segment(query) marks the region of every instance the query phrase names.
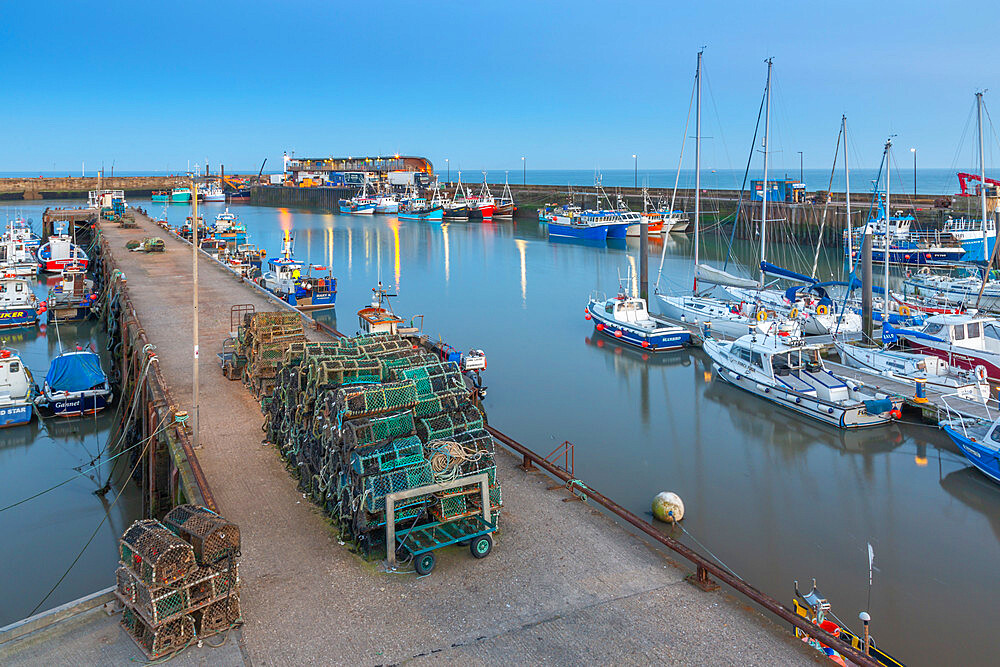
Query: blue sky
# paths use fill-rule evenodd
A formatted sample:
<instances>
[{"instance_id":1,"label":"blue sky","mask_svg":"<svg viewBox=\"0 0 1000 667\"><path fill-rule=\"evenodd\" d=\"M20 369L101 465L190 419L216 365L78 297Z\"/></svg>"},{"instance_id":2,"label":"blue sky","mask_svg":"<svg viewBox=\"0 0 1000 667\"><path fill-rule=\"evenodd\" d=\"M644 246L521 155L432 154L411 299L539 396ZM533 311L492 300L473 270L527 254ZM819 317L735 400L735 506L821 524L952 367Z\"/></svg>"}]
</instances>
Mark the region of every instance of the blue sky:
<instances>
[{"instance_id":1,"label":"blue sky","mask_svg":"<svg viewBox=\"0 0 1000 667\"><path fill-rule=\"evenodd\" d=\"M796 170L801 149L807 168L828 168L842 112L851 124L853 160L874 167L886 135L894 133L906 165L915 146L923 167L967 166L972 160L972 140L960 141L978 88L1000 88L994 45L1000 22L988 11L909 2L691 2L314 2L117 2L5 3L2 36L1 170L80 170L81 162L124 170L183 170L189 160L243 170L280 166L283 149L302 155L401 153L429 156L443 171L447 157L453 169L520 169L523 154L529 169L631 169L633 152L640 155L640 168L671 168L676 164L698 48L705 44L705 166L720 169L743 166L764 82L766 56L774 56L773 161L777 169ZM986 152L1000 154L995 137Z\"/></svg>"}]
</instances>

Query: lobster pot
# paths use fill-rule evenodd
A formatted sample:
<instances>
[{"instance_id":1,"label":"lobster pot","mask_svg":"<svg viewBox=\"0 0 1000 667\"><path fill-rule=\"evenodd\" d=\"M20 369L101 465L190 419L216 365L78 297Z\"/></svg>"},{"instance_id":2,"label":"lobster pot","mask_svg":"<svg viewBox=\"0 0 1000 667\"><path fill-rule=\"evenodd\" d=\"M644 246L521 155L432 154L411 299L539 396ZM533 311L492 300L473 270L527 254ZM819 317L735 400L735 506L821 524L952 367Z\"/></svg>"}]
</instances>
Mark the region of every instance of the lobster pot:
<instances>
[{"instance_id":1,"label":"lobster pot","mask_svg":"<svg viewBox=\"0 0 1000 667\"><path fill-rule=\"evenodd\" d=\"M135 604L137 591L136 586L137 579L129 568L122 566L116 570L116 594L127 604Z\"/></svg>"},{"instance_id":2,"label":"lobster pot","mask_svg":"<svg viewBox=\"0 0 1000 667\"><path fill-rule=\"evenodd\" d=\"M238 564L234 564L230 567L200 567L189 578L189 582L187 586L188 596L193 606L202 604L207 601L230 595L238 591L240 582Z\"/></svg>"},{"instance_id":3,"label":"lobster pot","mask_svg":"<svg viewBox=\"0 0 1000 667\"><path fill-rule=\"evenodd\" d=\"M141 581L152 587L166 586L183 579L196 567L196 559L192 546L167 529L163 524L155 520L140 520L133 523L120 539L120 559L123 565L131 569Z\"/></svg>"},{"instance_id":4,"label":"lobster pot","mask_svg":"<svg viewBox=\"0 0 1000 667\"><path fill-rule=\"evenodd\" d=\"M362 476L383 473L406 467L422 462L424 458L424 447L420 440L415 435L391 441L385 445L361 448L354 451L351 458L351 467L357 475Z\"/></svg>"},{"instance_id":5,"label":"lobster pot","mask_svg":"<svg viewBox=\"0 0 1000 667\"><path fill-rule=\"evenodd\" d=\"M149 625L158 626L178 615L187 612L192 605L188 585L182 585L171 587L150 587L140 581L132 573L133 579L131 587L134 592L132 606Z\"/></svg>"},{"instance_id":6,"label":"lobster pot","mask_svg":"<svg viewBox=\"0 0 1000 667\"><path fill-rule=\"evenodd\" d=\"M422 441L427 442L436 439L453 437L456 433L483 428L482 412L474 406L470 405L462 409L416 420L416 432Z\"/></svg>"},{"instance_id":7,"label":"lobster pot","mask_svg":"<svg viewBox=\"0 0 1000 667\"><path fill-rule=\"evenodd\" d=\"M191 615L184 615L157 627L152 627L133 609L126 607L122 613L121 625L137 643L151 661L184 648L195 640L195 624Z\"/></svg>"},{"instance_id":8,"label":"lobster pot","mask_svg":"<svg viewBox=\"0 0 1000 667\"><path fill-rule=\"evenodd\" d=\"M422 460L419 464L385 473L363 477L360 495L364 500L366 510L372 513L385 511L385 496L392 493L431 484L433 480L430 464Z\"/></svg>"},{"instance_id":9,"label":"lobster pot","mask_svg":"<svg viewBox=\"0 0 1000 667\"><path fill-rule=\"evenodd\" d=\"M358 349L360 354L367 357L379 357L389 355L403 351L413 349L413 344L408 340L398 337L370 342L363 338L359 340Z\"/></svg>"},{"instance_id":10,"label":"lobster pot","mask_svg":"<svg viewBox=\"0 0 1000 667\"><path fill-rule=\"evenodd\" d=\"M301 363L305 354L305 347L310 344L305 341L294 341L286 349L281 362L286 366L296 366Z\"/></svg>"},{"instance_id":11,"label":"lobster pot","mask_svg":"<svg viewBox=\"0 0 1000 667\"><path fill-rule=\"evenodd\" d=\"M398 413L382 416L352 420L344 423L342 437L343 446L347 450L351 450L355 447L369 445L392 439L413 435L415 431L414 426L413 414L410 410Z\"/></svg>"},{"instance_id":12,"label":"lobster pot","mask_svg":"<svg viewBox=\"0 0 1000 667\"><path fill-rule=\"evenodd\" d=\"M310 365L308 376L308 385L314 388L331 388L347 383L367 382L372 383L380 382L382 378L382 369L377 360L351 359L322 360Z\"/></svg>"},{"instance_id":13,"label":"lobster pot","mask_svg":"<svg viewBox=\"0 0 1000 667\"><path fill-rule=\"evenodd\" d=\"M241 540L239 527L204 507L188 504L175 507L165 516L163 522L176 534L192 545L198 565L210 565L226 558L233 558L239 555Z\"/></svg>"},{"instance_id":14,"label":"lobster pot","mask_svg":"<svg viewBox=\"0 0 1000 667\"><path fill-rule=\"evenodd\" d=\"M397 381L401 378L391 376L401 370L421 366L438 361L436 357L422 349L414 349L410 348L397 351L393 354L378 357L378 361L382 364L383 370L383 376L388 381Z\"/></svg>"},{"instance_id":15,"label":"lobster pot","mask_svg":"<svg viewBox=\"0 0 1000 667\"><path fill-rule=\"evenodd\" d=\"M453 362L437 363L400 370L396 372L399 380L414 380L418 397L434 395L456 389L465 389L464 381L457 365Z\"/></svg>"},{"instance_id":16,"label":"lobster pot","mask_svg":"<svg viewBox=\"0 0 1000 667\"><path fill-rule=\"evenodd\" d=\"M421 418L428 417L444 412L456 410L468 404L469 404L469 392L464 388L435 395L420 397L414 406L413 410L415 417Z\"/></svg>"},{"instance_id":17,"label":"lobster pot","mask_svg":"<svg viewBox=\"0 0 1000 667\"><path fill-rule=\"evenodd\" d=\"M381 385L342 387L338 390L337 403L338 411L346 419L383 414L412 408L416 401L415 387L412 381L386 383Z\"/></svg>"},{"instance_id":18,"label":"lobster pot","mask_svg":"<svg viewBox=\"0 0 1000 667\"><path fill-rule=\"evenodd\" d=\"M239 599L238 595L232 595L212 603L196 611L192 615L194 620L197 637L202 638L226 630L242 620Z\"/></svg>"}]
</instances>

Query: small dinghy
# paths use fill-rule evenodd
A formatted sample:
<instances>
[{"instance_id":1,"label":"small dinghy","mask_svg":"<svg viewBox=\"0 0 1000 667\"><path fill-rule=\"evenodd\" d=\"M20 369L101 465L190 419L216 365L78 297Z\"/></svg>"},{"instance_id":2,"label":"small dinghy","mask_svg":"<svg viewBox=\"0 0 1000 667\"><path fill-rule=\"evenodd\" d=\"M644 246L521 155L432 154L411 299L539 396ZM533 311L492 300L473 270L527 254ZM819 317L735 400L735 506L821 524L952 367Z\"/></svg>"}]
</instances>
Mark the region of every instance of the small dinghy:
<instances>
[{"instance_id":1,"label":"small dinghy","mask_svg":"<svg viewBox=\"0 0 1000 667\"><path fill-rule=\"evenodd\" d=\"M111 403L113 395L108 379L101 366L99 355L91 350L78 347L74 350L62 353L53 360L46 375L42 390L34 404L39 408L60 417L69 417L94 414L101 411Z\"/></svg>"},{"instance_id":2,"label":"small dinghy","mask_svg":"<svg viewBox=\"0 0 1000 667\"><path fill-rule=\"evenodd\" d=\"M16 426L30 422L33 414L34 382L29 370L24 366L16 351L4 348L0 352L0 427Z\"/></svg>"}]
</instances>

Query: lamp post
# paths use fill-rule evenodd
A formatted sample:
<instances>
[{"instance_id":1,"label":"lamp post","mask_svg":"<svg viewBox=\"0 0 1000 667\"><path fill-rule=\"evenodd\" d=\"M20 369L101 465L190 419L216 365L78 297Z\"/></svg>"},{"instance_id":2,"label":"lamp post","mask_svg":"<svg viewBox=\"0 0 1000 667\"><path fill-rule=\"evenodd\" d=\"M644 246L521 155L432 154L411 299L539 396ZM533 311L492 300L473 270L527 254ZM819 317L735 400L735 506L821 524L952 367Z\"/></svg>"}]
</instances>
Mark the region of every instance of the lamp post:
<instances>
[{"instance_id":1,"label":"lamp post","mask_svg":"<svg viewBox=\"0 0 1000 667\"><path fill-rule=\"evenodd\" d=\"M521 156L522 164L522 186L526 186L526 161L525 156Z\"/></svg>"},{"instance_id":2,"label":"lamp post","mask_svg":"<svg viewBox=\"0 0 1000 667\"><path fill-rule=\"evenodd\" d=\"M911 147L911 151L913 155L913 177L914 181L913 192L915 198L917 194L917 153L916 148Z\"/></svg>"},{"instance_id":3,"label":"lamp post","mask_svg":"<svg viewBox=\"0 0 1000 667\"><path fill-rule=\"evenodd\" d=\"M634 160L634 188L637 188L637 154L633 154L632 156Z\"/></svg>"},{"instance_id":4,"label":"lamp post","mask_svg":"<svg viewBox=\"0 0 1000 667\"><path fill-rule=\"evenodd\" d=\"M450 163L448 158L445 158L447 169L447 182L450 187Z\"/></svg>"},{"instance_id":5,"label":"lamp post","mask_svg":"<svg viewBox=\"0 0 1000 667\"><path fill-rule=\"evenodd\" d=\"M803 152L801 151L797 151L800 156L800 183L804 183L803 157Z\"/></svg>"}]
</instances>

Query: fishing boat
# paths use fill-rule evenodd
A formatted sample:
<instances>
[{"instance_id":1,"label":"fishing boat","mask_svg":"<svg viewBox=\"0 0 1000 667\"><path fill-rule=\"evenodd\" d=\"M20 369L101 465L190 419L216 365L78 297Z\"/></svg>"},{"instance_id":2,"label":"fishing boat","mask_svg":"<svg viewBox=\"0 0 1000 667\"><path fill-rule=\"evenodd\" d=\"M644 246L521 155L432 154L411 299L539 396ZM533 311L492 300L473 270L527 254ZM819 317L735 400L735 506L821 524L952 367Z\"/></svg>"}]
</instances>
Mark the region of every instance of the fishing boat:
<instances>
[{"instance_id":1,"label":"fishing boat","mask_svg":"<svg viewBox=\"0 0 1000 667\"><path fill-rule=\"evenodd\" d=\"M894 329L895 334L906 341L907 348L919 353L933 355L943 360L951 366L975 372L978 366L984 367L988 378L994 382L1000 382L1000 321L990 316L966 313L956 314L936 315L929 317L923 327L917 330L903 329Z\"/></svg>"},{"instance_id":2,"label":"fishing boat","mask_svg":"<svg viewBox=\"0 0 1000 667\"><path fill-rule=\"evenodd\" d=\"M351 198L353 199L339 199L339 209L341 213L350 214L372 214L375 212L376 204L375 200Z\"/></svg>"},{"instance_id":3,"label":"fishing boat","mask_svg":"<svg viewBox=\"0 0 1000 667\"><path fill-rule=\"evenodd\" d=\"M33 416L35 392L35 384L29 369L23 363L17 352L4 346L0 351L0 427L16 426L29 423Z\"/></svg>"},{"instance_id":4,"label":"fishing boat","mask_svg":"<svg viewBox=\"0 0 1000 667\"><path fill-rule=\"evenodd\" d=\"M485 220L491 220L496 212L496 202L490 191L486 178L487 172L483 172L484 179L479 196L467 199L471 217L479 217Z\"/></svg>"},{"instance_id":5,"label":"fishing boat","mask_svg":"<svg viewBox=\"0 0 1000 667\"><path fill-rule=\"evenodd\" d=\"M264 288L292 305L296 305L297 299L307 296L307 291L301 283L302 271L304 264L293 257L292 252L292 242L289 230L285 230L282 252L280 256L268 260L268 270L258 277L257 282Z\"/></svg>"},{"instance_id":6,"label":"fishing boat","mask_svg":"<svg viewBox=\"0 0 1000 667\"><path fill-rule=\"evenodd\" d=\"M731 342L721 342L711 338L704 339L703 348L713 362L717 377L746 391L787 409L836 427L848 429L883 425L899 414L903 398L868 388L851 380L842 378L827 370L820 355L822 345L804 343L801 339L779 336L745 335Z\"/></svg>"},{"instance_id":7,"label":"fishing boat","mask_svg":"<svg viewBox=\"0 0 1000 667\"><path fill-rule=\"evenodd\" d=\"M792 601L795 613L848 644L857 651L864 653L866 640L868 653L873 660L884 667L903 667L902 663L876 647L874 637L868 636L864 638L828 618L827 613L839 620L831 611L831 605L821 594L816 587L816 581L813 580L812 588L806 595L799 592L797 580L795 584L795 597ZM794 630L795 636L835 663L844 666L849 664L841 654L817 640L796 626ZM870 557L874 557L872 551Z\"/></svg>"},{"instance_id":8,"label":"fishing boat","mask_svg":"<svg viewBox=\"0 0 1000 667\"><path fill-rule=\"evenodd\" d=\"M30 223L22 218L18 217L8 222L5 232L5 236L13 240L21 242L30 249L35 250L41 245L41 239L34 231Z\"/></svg>"},{"instance_id":9,"label":"fishing boat","mask_svg":"<svg viewBox=\"0 0 1000 667\"><path fill-rule=\"evenodd\" d=\"M295 305L301 310L322 310L332 308L336 305L337 287L337 279L332 276L332 270L325 266L311 265L310 274L300 278L300 285L305 291L305 296L297 297ZM327 271L327 275L311 275L313 269L320 271Z\"/></svg>"},{"instance_id":10,"label":"fishing boat","mask_svg":"<svg viewBox=\"0 0 1000 667\"><path fill-rule=\"evenodd\" d=\"M59 272L69 265L82 265L85 269L90 261L84 250L72 242L69 236L64 234L50 236L48 241L39 247L37 252L38 264L41 270L47 272Z\"/></svg>"},{"instance_id":11,"label":"fishing boat","mask_svg":"<svg viewBox=\"0 0 1000 667\"><path fill-rule=\"evenodd\" d=\"M222 187L217 183L213 182L208 184L205 188L199 190L199 196L201 196L205 202L226 202L226 196Z\"/></svg>"},{"instance_id":12,"label":"fishing boat","mask_svg":"<svg viewBox=\"0 0 1000 667\"><path fill-rule=\"evenodd\" d=\"M958 416L952 416L940 422L940 426L971 464L996 483L1000 483L1000 418L992 422Z\"/></svg>"},{"instance_id":13,"label":"fishing boat","mask_svg":"<svg viewBox=\"0 0 1000 667\"><path fill-rule=\"evenodd\" d=\"M664 228L669 224L669 231L674 232L686 232L690 225L690 219L684 211L678 210L663 212L664 220Z\"/></svg>"},{"instance_id":14,"label":"fishing boat","mask_svg":"<svg viewBox=\"0 0 1000 667\"><path fill-rule=\"evenodd\" d=\"M226 232L228 230L235 224L236 224L238 219L236 213L231 213L227 207L224 212L218 214L214 220L212 231L216 233Z\"/></svg>"},{"instance_id":15,"label":"fishing boat","mask_svg":"<svg viewBox=\"0 0 1000 667\"><path fill-rule=\"evenodd\" d=\"M188 187L180 187L178 188L173 188L170 193L170 203L190 203L192 196L191 189Z\"/></svg>"},{"instance_id":16,"label":"fishing boat","mask_svg":"<svg viewBox=\"0 0 1000 667\"><path fill-rule=\"evenodd\" d=\"M399 209L399 200L395 193L391 193L376 194L375 201L375 212L378 213L388 214L397 213Z\"/></svg>"},{"instance_id":17,"label":"fishing boat","mask_svg":"<svg viewBox=\"0 0 1000 667\"><path fill-rule=\"evenodd\" d=\"M655 351L675 349L690 344L691 334L687 329L670 323L662 318L648 312L646 300L638 297L629 296L623 288L616 297L609 299L597 293L591 295L585 313L586 320L593 320L595 330L618 341L644 350Z\"/></svg>"},{"instance_id":18,"label":"fishing boat","mask_svg":"<svg viewBox=\"0 0 1000 667\"><path fill-rule=\"evenodd\" d=\"M461 179L461 171L459 171L456 188L450 200L446 200L444 204L444 217L459 220L468 220L471 216L471 206Z\"/></svg>"},{"instance_id":19,"label":"fishing boat","mask_svg":"<svg viewBox=\"0 0 1000 667\"><path fill-rule=\"evenodd\" d=\"M570 211L562 211L554 213L547 223L549 237L558 237L582 240L603 241L608 238L608 226L603 224L595 224L592 220L584 219L578 212Z\"/></svg>"},{"instance_id":20,"label":"fishing boat","mask_svg":"<svg viewBox=\"0 0 1000 667\"><path fill-rule=\"evenodd\" d=\"M151 201L154 203L169 203L171 198L171 192L167 190L163 190L161 191L153 191L151 197Z\"/></svg>"},{"instance_id":21,"label":"fishing boat","mask_svg":"<svg viewBox=\"0 0 1000 667\"><path fill-rule=\"evenodd\" d=\"M39 302L32 290L30 282L22 278L0 278L0 328L9 328L35 325L41 312L45 311L46 306L43 302Z\"/></svg>"},{"instance_id":22,"label":"fishing boat","mask_svg":"<svg viewBox=\"0 0 1000 667\"><path fill-rule=\"evenodd\" d=\"M35 402L35 406L58 417L70 417L95 414L103 410L112 402L113 393L107 377L101 366L100 358L95 351L77 345L75 350L65 352L53 359L47 373L40 393Z\"/></svg>"},{"instance_id":23,"label":"fishing boat","mask_svg":"<svg viewBox=\"0 0 1000 667\"><path fill-rule=\"evenodd\" d=\"M388 293L379 281L377 288L372 288L373 296L370 305L361 309L357 313L359 320L359 332L365 334L386 333L404 335L410 335L418 332L418 328L411 326L405 326L405 321L393 312L389 299L397 295Z\"/></svg>"},{"instance_id":24,"label":"fishing boat","mask_svg":"<svg viewBox=\"0 0 1000 667\"><path fill-rule=\"evenodd\" d=\"M0 275L9 276L28 276L37 274L39 266L33 250L23 241L15 237L9 231L0 238Z\"/></svg>"},{"instance_id":25,"label":"fishing boat","mask_svg":"<svg viewBox=\"0 0 1000 667\"><path fill-rule=\"evenodd\" d=\"M508 180L505 174L505 179L504 188L500 197L495 202L495 210L492 217L506 219L512 219L517 209L515 202L510 189Z\"/></svg>"},{"instance_id":26,"label":"fishing boat","mask_svg":"<svg viewBox=\"0 0 1000 667\"><path fill-rule=\"evenodd\" d=\"M959 262L965 257L966 251L963 246L951 239L949 235L938 232L909 232L911 224L915 222L915 217L898 212L894 215L887 215L887 205L883 197L867 225L856 233L850 244L846 242L847 234L845 230L845 254L850 252L849 259L852 263L858 259L863 240L863 234L868 234L889 239L888 247L881 243L872 242L872 262L877 263L884 263L887 255L890 264L909 265L946 264ZM887 229L885 221L888 217L889 224Z\"/></svg>"},{"instance_id":27,"label":"fishing boat","mask_svg":"<svg viewBox=\"0 0 1000 667\"><path fill-rule=\"evenodd\" d=\"M668 233L674 221L665 224L664 215L653 206L649 197L648 188L643 187L643 211L641 214L641 220L647 224L647 235L659 236ZM626 236L631 237L641 237L641 225L638 223L631 223L626 230Z\"/></svg>"},{"instance_id":28,"label":"fishing boat","mask_svg":"<svg viewBox=\"0 0 1000 667\"><path fill-rule=\"evenodd\" d=\"M444 210L442 204L435 205L421 197L413 197L401 203L399 208L398 215L398 220L412 220L439 221L444 218Z\"/></svg>"},{"instance_id":29,"label":"fishing boat","mask_svg":"<svg viewBox=\"0 0 1000 667\"><path fill-rule=\"evenodd\" d=\"M93 281L86 278L85 270L75 265L69 265L63 270L56 285L51 287L46 301L47 313L47 321L52 322L72 322L85 320L97 306L97 295L93 289Z\"/></svg>"}]
</instances>

